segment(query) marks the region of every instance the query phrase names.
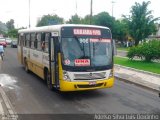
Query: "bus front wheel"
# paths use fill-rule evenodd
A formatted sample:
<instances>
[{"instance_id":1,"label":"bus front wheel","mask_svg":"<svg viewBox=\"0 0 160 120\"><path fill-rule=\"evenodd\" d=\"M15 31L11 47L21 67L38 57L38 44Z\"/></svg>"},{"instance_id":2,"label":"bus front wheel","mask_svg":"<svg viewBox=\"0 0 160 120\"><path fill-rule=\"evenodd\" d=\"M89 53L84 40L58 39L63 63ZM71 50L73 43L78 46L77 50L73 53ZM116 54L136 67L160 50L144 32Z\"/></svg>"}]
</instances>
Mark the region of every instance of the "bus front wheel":
<instances>
[{"instance_id":1,"label":"bus front wheel","mask_svg":"<svg viewBox=\"0 0 160 120\"><path fill-rule=\"evenodd\" d=\"M45 78L47 85L48 89L52 90L53 88L53 87L50 74L48 70L45 72Z\"/></svg>"}]
</instances>

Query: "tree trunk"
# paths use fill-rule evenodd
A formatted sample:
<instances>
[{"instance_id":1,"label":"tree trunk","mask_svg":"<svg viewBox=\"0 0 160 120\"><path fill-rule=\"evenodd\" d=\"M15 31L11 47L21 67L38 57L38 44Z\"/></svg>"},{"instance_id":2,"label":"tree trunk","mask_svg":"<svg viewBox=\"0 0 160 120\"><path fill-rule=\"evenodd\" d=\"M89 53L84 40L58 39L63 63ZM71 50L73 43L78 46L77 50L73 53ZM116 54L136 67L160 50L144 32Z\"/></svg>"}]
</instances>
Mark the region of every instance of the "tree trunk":
<instances>
[{"instance_id":1,"label":"tree trunk","mask_svg":"<svg viewBox=\"0 0 160 120\"><path fill-rule=\"evenodd\" d=\"M139 40L135 40L135 45L136 47L139 43Z\"/></svg>"}]
</instances>

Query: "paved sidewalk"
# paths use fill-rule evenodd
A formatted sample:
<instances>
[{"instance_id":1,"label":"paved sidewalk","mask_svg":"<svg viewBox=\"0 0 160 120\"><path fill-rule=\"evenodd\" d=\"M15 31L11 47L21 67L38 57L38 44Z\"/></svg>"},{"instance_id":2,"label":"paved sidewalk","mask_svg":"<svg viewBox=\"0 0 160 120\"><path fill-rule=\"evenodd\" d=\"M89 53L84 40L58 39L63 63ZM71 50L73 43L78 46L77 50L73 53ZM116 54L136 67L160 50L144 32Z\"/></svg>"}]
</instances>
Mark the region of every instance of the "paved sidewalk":
<instances>
[{"instance_id":1,"label":"paved sidewalk","mask_svg":"<svg viewBox=\"0 0 160 120\"><path fill-rule=\"evenodd\" d=\"M141 86L149 88L157 91L160 92L160 74L156 74L149 72L144 71L135 69L129 67L125 67L120 65L115 65L115 77L120 78L118 79L124 80L128 82L129 82L140 85Z\"/></svg>"},{"instance_id":2,"label":"paved sidewalk","mask_svg":"<svg viewBox=\"0 0 160 120\"><path fill-rule=\"evenodd\" d=\"M18 116L16 112L14 110L11 103L10 102L4 91L2 87L0 85L0 120L17 120Z\"/></svg>"},{"instance_id":3,"label":"paved sidewalk","mask_svg":"<svg viewBox=\"0 0 160 120\"><path fill-rule=\"evenodd\" d=\"M10 102L10 101L4 91L1 85L0 86L0 120L17 120L18 116L16 112L15 112L11 103Z\"/></svg>"},{"instance_id":4,"label":"paved sidewalk","mask_svg":"<svg viewBox=\"0 0 160 120\"><path fill-rule=\"evenodd\" d=\"M0 85L0 120L17 120L18 116L14 109L13 108L12 104L11 103L4 90L3 89L2 85L1 87L1 82ZM0 63L1 65L3 61L1 60L1 56L0 58ZM0 68L1 70L1 66L0 64Z\"/></svg>"}]
</instances>

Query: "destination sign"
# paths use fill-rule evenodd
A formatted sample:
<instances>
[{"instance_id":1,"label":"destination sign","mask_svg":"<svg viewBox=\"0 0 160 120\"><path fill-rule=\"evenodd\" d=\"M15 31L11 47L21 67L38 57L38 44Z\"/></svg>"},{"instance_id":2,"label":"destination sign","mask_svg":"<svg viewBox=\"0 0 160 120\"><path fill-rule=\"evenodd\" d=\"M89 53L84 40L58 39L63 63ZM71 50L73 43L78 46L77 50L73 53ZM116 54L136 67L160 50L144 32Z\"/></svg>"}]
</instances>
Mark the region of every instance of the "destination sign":
<instances>
[{"instance_id":1,"label":"destination sign","mask_svg":"<svg viewBox=\"0 0 160 120\"><path fill-rule=\"evenodd\" d=\"M101 31L97 29L73 29L74 36L75 35L89 35L100 36L101 35Z\"/></svg>"}]
</instances>

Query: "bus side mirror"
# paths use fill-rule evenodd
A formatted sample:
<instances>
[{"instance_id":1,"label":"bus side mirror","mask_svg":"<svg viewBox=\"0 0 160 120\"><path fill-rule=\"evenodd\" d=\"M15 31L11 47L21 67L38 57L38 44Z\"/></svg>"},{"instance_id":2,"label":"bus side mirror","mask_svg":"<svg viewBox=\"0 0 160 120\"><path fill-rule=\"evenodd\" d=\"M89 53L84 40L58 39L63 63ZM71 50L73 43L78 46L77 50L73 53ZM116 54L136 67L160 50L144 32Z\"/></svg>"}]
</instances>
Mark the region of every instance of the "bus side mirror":
<instances>
[{"instance_id":1,"label":"bus side mirror","mask_svg":"<svg viewBox=\"0 0 160 120\"><path fill-rule=\"evenodd\" d=\"M116 43L114 39L113 41L113 54L114 56L117 55Z\"/></svg>"}]
</instances>

